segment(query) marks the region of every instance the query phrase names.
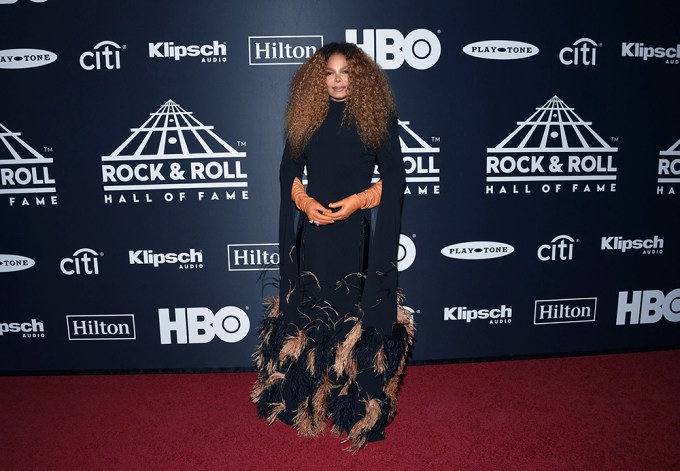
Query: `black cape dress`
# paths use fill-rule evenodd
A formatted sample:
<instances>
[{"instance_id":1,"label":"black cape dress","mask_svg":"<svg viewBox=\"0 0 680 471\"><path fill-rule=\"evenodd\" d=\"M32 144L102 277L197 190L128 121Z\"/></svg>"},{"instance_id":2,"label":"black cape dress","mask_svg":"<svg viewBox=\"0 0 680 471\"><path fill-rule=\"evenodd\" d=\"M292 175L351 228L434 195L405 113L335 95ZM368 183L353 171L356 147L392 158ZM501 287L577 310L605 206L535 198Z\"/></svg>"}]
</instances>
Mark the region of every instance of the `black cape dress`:
<instances>
[{"instance_id":1,"label":"black cape dress","mask_svg":"<svg viewBox=\"0 0 680 471\"><path fill-rule=\"evenodd\" d=\"M383 438L385 428L396 412L397 393L414 333L410 314L400 305L401 296L397 289L397 255L405 177L396 116L389 123L389 135L380 148L372 150L365 147L354 124L343 119L345 103L330 101L327 117L310 139L299 158L292 159L288 144L284 151L280 168L281 196L279 237L280 257L280 277L279 296L269 300L254 358L259 374L251 395L260 416L271 422L277 419L292 425L304 436L315 436L332 422L334 432L347 435L352 452L362 448L366 442ZM380 205L372 210L358 210L347 219L323 226L309 224L304 213L298 211L291 199L292 184L296 177L302 180L305 166L308 178L307 194L325 206L369 187L376 162L383 183Z\"/></svg>"}]
</instances>

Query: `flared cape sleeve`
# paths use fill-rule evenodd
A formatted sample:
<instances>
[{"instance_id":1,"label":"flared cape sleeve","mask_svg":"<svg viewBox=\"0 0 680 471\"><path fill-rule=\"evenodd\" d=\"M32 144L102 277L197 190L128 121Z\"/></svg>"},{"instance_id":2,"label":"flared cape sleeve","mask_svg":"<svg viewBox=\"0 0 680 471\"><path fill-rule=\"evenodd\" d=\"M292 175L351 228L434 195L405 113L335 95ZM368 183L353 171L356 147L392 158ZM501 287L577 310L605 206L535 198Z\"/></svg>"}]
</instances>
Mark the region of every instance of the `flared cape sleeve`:
<instances>
[{"instance_id":1,"label":"flared cape sleeve","mask_svg":"<svg viewBox=\"0 0 680 471\"><path fill-rule=\"evenodd\" d=\"M280 166L280 190L279 235L279 253L280 257L279 264L280 276L279 295L280 311L289 314L295 310L289 309L298 305L301 298L300 290L296 289L299 276L299 257L297 243L297 236L299 232L299 222L298 211L291 197L291 193L293 182L296 177L301 181L306 163L306 159L304 153L296 159L292 158L289 142L287 141L284 149Z\"/></svg>"},{"instance_id":2,"label":"flared cape sleeve","mask_svg":"<svg viewBox=\"0 0 680 471\"><path fill-rule=\"evenodd\" d=\"M395 115L388 124L388 136L383 144L377 151L377 158L380 176L383 183L380 205L373 210L378 212L370 241L367 272L361 303L364 327L374 327L386 334L392 333L392 325L396 322L397 310L398 269L397 264L398 249L401 226L401 216L405 182L405 170L400 147L397 118Z\"/></svg>"}]
</instances>

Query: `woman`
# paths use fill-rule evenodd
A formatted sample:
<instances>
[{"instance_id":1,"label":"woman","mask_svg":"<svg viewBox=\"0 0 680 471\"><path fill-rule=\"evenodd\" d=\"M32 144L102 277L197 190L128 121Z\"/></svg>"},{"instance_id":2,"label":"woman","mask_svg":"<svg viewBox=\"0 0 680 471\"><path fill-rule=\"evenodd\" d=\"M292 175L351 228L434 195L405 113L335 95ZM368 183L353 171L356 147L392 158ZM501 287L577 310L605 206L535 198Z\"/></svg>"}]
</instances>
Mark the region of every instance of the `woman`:
<instances>
[{"instance_id":1,"label":"woman","mask_svg":"<svg viewBox=\"0 0 680 471\"><path fill-rule=\"evenodd\" d=\"M396 110L387 78L377 65L353 43L331 43L318 50L297 72L292 81L286 119L287 140L280 168L281 196L279 243L281 255L279 297L270 301L255 356L259 375L251 396L260 416L271 422L277 419L294 426L302 436L316 436L332 421L334 431L353 443L348 449L356 452L368 442L384 438L384 429L396 412L397 392L414 331L409 313L398 305L397 276L397 253L405 175L398 134ZM377 162L382 180L371 187L371 178ZM300 184L306 167L308 178L307 190ZM377 217L367 209L376 206Z\"/></svg>"}]
</instances>

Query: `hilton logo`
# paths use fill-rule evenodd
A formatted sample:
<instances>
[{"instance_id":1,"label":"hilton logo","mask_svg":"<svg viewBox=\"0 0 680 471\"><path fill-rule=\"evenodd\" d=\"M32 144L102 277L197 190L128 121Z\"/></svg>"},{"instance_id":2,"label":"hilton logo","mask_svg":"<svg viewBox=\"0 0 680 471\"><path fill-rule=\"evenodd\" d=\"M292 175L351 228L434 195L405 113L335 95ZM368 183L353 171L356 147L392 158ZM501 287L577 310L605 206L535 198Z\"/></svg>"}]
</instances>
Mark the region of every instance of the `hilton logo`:
<instances>
[{"instance_id":1,"label":"hilton logo","mask_svg":"<svg viewBox=\"0 0 680 471\"><path fill-rule=\"evenodd\" d=\"M227 244L228 258L228 271L247 271L274 270L278 269L279 261L278 244L274 243L267 243L263 244Z\"/></svg>"},{"instance_id":2,"label":"hilton logo","mask_svg":"<svg viewBox=\"0 0 680 471\"><path fill-rule=\"evenodd\" d=\"M136 339L135 323L133 314L123 314L119 315L72 315L66 316L69 340L132 340Z\"/></svg>"},{"instance_id":3,"label":"hilton logo","mask_svg":"<svg viewBox=\"0 0 680 471\"><path fill-rule=\"evenodd\" d=\"M596 313L597 298L572 298L568 299L535 300L534 325L543 324L569 323L586 322L594 322Z\"/></svg>"},{"instance_id":4,"label":"hilton logo","mask_svg":"<svg viewBox=\"0 0 680 471\"><path fill-rule=\"evenodd\" d=\"M323 36L318 35L300 36L249 36L249 65L280 65L301 64L323 46Z\"/></svg>"}]
</instances>

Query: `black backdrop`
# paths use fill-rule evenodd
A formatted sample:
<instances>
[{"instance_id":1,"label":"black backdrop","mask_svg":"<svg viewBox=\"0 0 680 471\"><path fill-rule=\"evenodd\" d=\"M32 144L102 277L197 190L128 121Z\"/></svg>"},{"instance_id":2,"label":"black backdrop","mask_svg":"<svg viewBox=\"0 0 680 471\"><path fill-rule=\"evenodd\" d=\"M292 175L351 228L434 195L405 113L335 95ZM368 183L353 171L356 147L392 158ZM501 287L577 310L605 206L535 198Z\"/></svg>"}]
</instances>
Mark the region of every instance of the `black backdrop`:
<instances>
[{"instance_id":1,"label":"black backdrop","mask_svg":"<svg viewBox=\"0 0 680 471\"><path fill-rule=\"evenodd\" d=\"M433 2L217 1L116 2L0 0L0 212L2 218L0 334L1 371L32 371L236 368L250 366L264 296L272 294L276 263L278 164L283 146L282 122L288 83L302 57L323 43L346 39L356 41L385 65L398 103L408 184L403 217L400 283L419 328L413 361L465 359L678 347L680 308L678 197L680 164L677 94L680 40L676 23L680 8L672 2Z\"/></svg>"}]
</instances>

